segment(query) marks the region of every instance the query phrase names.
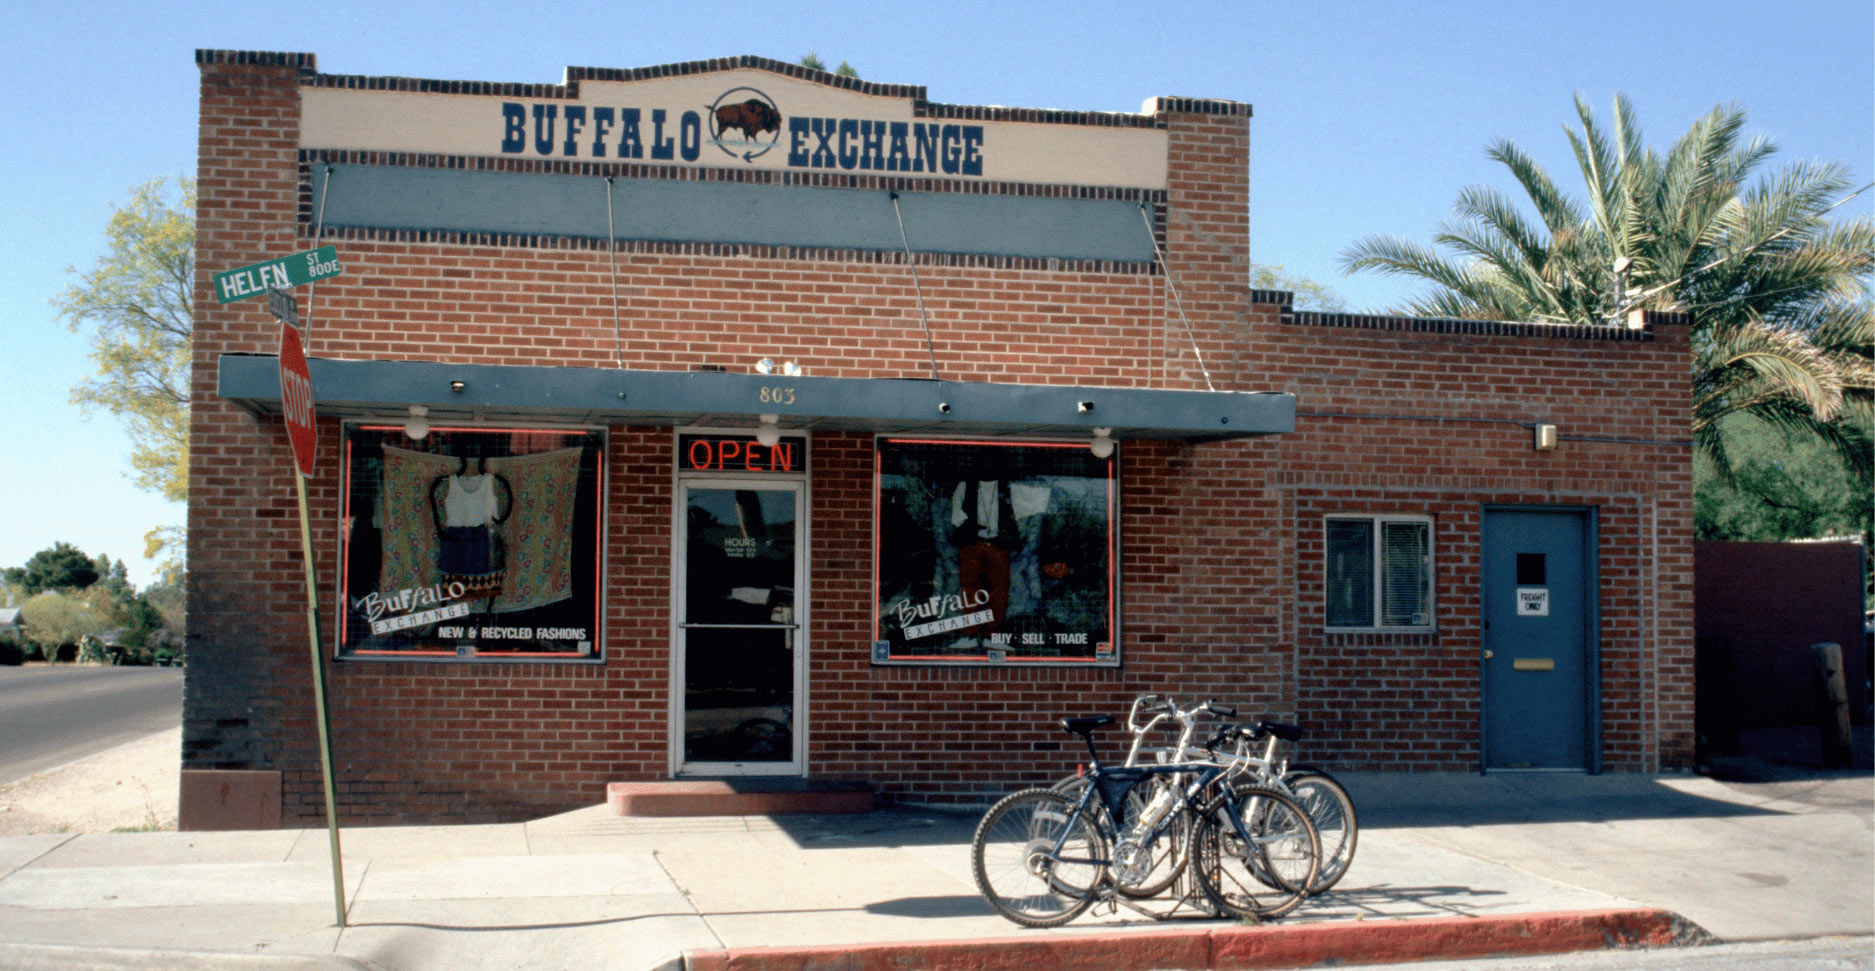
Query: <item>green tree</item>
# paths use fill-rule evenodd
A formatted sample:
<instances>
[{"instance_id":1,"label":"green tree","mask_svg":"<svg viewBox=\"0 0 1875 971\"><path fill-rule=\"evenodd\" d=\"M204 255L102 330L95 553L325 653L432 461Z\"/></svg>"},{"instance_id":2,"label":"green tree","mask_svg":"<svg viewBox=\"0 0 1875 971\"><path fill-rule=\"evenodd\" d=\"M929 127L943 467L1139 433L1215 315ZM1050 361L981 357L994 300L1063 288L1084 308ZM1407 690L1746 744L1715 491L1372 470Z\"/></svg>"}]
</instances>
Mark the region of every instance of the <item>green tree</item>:
<instances>
[{"instance_id":1,"label":"green tree","mask_svg":"<svg viewBox=\"0 0 1875 971\"><path fill-rule=\"evenodd\" d=\"M826 72L830 70L816 52L811 51L801 57L798 62L802 66L814 70ZM837 69L831 69L831 73L841 76L858 79L860 74L847 62L843 59Z\"/></svg>"},{"instance_id":2,"label":"green tree","mask_svg":"<svg viewBox=\"0 0 1875 971\"><path fill-rule=\"evenodd\" d=\"M56 589L37 594L20 609L25 635L40 646L48 662L57 660L63 647L75 646L77 656L84 657L86 643L99 642L123 624L123 613L113 598L105 591L69 589Z\"/></svg>"},{"instance_id":3,"label":"green tree","mask_svg":"<svg viewBox=\"0 0 1875 971\"><path fill-rule=\"evenodd\" d=\"M185 597L181 581L178 577L153 584L142 593L140 600L158 612L161 624L147 645L153 649L155 656L159 660L184 654L187 622Z\"/></svg>"},{"instance_id":4,"label":"green tree","mask_svg":"<svg viewBox=\"0 0 1875 971\"><path fill-rule=\"evenodd\" d=\"M1565 129L1586 188L1585 203L1568 196L1527 154L1506 139L1492 144L1487 155L1507 168L1535 208L1536 223L1508 196L1488 187L1467 187L1456 205L1457 220L1440 228L1431 247L1387 236L1361 239L1342 256L1345 268L1405 275L1432 283L1434 291L1405 305L1405 312L1435 316L1618 326L1637 309L1683 311L1693 322L1693 435L1713 475L1730 475L1725 417L1744 412L1778 428L1813 436L1829 445L1865 486L1872 480L1871 424L1875 422L1875 322L1869 306L1868 277L1875 264L1875 225L1865 218L1833 223L1829 217L1852 187L1849 170L1840 164L1803 162L1760 173L1777 148L1766 138L1743 139L1744 110L1721 106L1701 118L1664 154L1645 147L1629 101L1618 95L1607 131L1578 96L1579 129Z\"/></svg>"},{"instance_id":5,"label":"green tree","mask_svg":"<svg viewBox=\"0 0 1875 971\"><path fill-rule=\"evenodd\" d=\"M48 548L35 553L23 566L6 568L4 574L7 584L29 597L50 590L87 588L97 584L101 576L95 561L68 543L60 541Z\"/></svg>"},{"instance_id":6,"label":"green tree","mask_svg":"<svg viewBox=\"0 0 1875 971\"><path fill-rule=\"evenodd\" d=\"M1773 426L1747 414L1736 414L1723 420L1733 472L1728 478L1704 468L1698 476L1695 498L1697 538L1704 540L1777 541L1863 534L1869 529L1869 497L1828 446L1814 436Z\"/></svg>"},{"instance_id":7,"label":"green tree","mask_svg":"<svg viewBox=\"0 0 1875 971\"><path fill-rule=\"evenodd\" d=\"M52 300L59 317L75 331L89 328L95 375L72 388L71 399L89 414L103 408L123 422L131 440L134 482L175 502L186 502L188 467L188 401L191 358L195 184L184 177L172 183L160 177L135 188L130 201L115 211L106 226L106 251L90 271L76 272L79 280Z\"/></svg>"},{"instance_id":8,"label":"green tree","mask_svg":"<svg viewBox=\"0 0 1875 971\"><path fill-rule=\"evenodd\" d=\"M1287 291L1295 294L1295 309L1330 312L1342 312L1348 309L1345 300L1331 288L1312 279L1286 270L1283 265L1252 264L1250 285L1254 288Z\"/></svg>"}]
</instances>

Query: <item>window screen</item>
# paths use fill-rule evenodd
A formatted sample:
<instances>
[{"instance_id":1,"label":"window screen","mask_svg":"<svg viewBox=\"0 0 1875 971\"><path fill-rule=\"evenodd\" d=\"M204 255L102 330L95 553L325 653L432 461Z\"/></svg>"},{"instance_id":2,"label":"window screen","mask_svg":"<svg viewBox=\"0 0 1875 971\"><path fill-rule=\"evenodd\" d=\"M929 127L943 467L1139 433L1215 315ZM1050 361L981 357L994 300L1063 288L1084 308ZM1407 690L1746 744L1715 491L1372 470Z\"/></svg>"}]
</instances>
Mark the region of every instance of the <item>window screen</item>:
<instances>
[{"instance_id":1,"label":"window screen","mask_svg":"<svg viewBox=\"0 0 1875 971\"><path fill-rule=\"evenodd\" d=\"M1420 628L1432 625L1430 521L1423 518L1365 516L1328 518L1326 525L1325 624L1335 628Z\"/></svg>"}]
</instances>

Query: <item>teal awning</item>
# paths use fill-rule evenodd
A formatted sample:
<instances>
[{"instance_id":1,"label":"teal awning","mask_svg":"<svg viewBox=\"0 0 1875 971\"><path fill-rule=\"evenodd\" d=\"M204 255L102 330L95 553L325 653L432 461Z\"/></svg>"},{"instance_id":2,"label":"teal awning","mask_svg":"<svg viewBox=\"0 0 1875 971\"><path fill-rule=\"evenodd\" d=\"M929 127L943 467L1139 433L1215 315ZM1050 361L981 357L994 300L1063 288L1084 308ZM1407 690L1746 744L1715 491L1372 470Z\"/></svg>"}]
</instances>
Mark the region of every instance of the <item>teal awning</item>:
<instances>
[{"instance_id":1,"label":"teal awning","mask_svg":"<svg viewBox=\"0 0 1875 971\"><path fill-rule=\"evenodd\" d=\"M328 417L401 419L411 405L427 406L431 421L506 423L550 420L606 425L754 427L762 414L775 414L782 429L950 434L1004 437L1092 434L1094 427L1110 427L1113 437L1203 442L1293 432L1296 400L1287 393L1224 392L989 383L897 378L864 379L743 373L309 359L309 366L317 412ZM278 363L274 356L225 354L219 360L218 395L258 415L279 414Z\"/></svg>"}]
</instances>

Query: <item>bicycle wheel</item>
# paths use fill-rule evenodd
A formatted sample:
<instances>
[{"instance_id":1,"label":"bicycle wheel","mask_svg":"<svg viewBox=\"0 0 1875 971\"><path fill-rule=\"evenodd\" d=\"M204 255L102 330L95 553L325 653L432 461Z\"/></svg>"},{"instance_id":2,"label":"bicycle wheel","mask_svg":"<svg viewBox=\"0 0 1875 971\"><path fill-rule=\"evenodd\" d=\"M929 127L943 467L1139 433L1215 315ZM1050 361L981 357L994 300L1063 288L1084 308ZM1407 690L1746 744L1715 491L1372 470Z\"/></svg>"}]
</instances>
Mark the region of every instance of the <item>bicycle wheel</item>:
<instances>
[{"instance_id":1,"label":"bicycle wheel","mask_svg":"<svg viewBox=\"0 0 1875 971\"><path fill-rule=\"evenodd\" d=\"M1319 869L1320 842L1304 810L1289 796L1268 787L1240 785L1212 799L1192 822L1186 864L1208 899L1221 911L1240 918L1271 919L1290 913L1306 897Z\"/></svg>"},{"instance_id":2,"label":"bicycle wheel","mask_svg":"<svg viewBox=\"0 0 1875 971\"><path fill-rule=\"evenodd\" d=\"M1316 828L1321 847L1319 872L1310 887L1310 894L1320 894L1334 886L1346 872L1354 856L1358 833L1356 812L1351 799L1341 785L1326 773L1312 770L1288 773L1284 780L1285 785L1305 811Z\"/></svg>"},{"instance_id":3,"label":"bicycle wheel","mask_svg":"<svg viewBox=\"0 0 1875 971\"><path fill-rule=\"evenodd\" d=\"M1169 889L1184 868L1188 826L1183 807L1174 807L1175 815L1167 831L1149 846L1137 848L1125 847L1097 800L1089 809L1101 819L1100 831L1118 858L1123 851L1138 858L1123 860L1116 858L1108 870L1118 892L1130 898L1143 899L1159 896ZM1150 796L1141 793L1168 784L1156 777L1151 783L1134 788L1126 798L1127 820L1136 820L1149 804ZM1064 795L1076 804L1092 781L1087 776L1068 776L1056 782L1051 789Z\"/></svg>"},{"instance_id":4,"label":"bicycle wheel","mask_svg":"<svg viewBox=\"0 0 1875 971\"><path fill-rule=\"evenodd\" d=\"M1052 927L1071 921L1091 904L1104 871L1105 842L1085 814L1075 813L1076 801L1049 789L1029 789L1009 795L993 806L980 821L972 841L972 870L978 889L996 912L1015 923L1032 927Z\"/></svg>"}]
</instances>

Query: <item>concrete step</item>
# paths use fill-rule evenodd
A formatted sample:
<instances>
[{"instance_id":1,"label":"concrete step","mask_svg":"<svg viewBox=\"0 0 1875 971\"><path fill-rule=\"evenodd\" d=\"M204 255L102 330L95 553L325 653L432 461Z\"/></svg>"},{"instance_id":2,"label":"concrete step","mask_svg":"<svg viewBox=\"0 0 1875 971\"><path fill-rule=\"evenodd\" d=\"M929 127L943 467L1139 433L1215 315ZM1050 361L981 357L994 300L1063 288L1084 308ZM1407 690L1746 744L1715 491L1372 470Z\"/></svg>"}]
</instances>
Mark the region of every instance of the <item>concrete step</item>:
<instances>
[{"instance_id":1,"label":"concrete step","mask_svg":"<svg viewBox=\"0 0 1875 971\"><path fill-rule=\"evenodd\" d=\"M872 786L864 781L762 777L741 778L687 779L608 783L607 804L616 815L655 817L696 816L766 815L798 813L821 814L870 813L874 807Z\"/></svg>"}]
</instances>

